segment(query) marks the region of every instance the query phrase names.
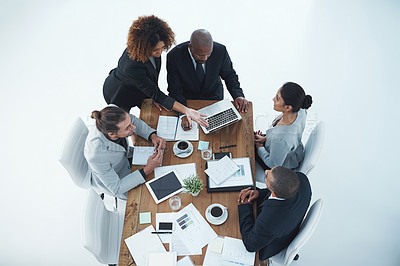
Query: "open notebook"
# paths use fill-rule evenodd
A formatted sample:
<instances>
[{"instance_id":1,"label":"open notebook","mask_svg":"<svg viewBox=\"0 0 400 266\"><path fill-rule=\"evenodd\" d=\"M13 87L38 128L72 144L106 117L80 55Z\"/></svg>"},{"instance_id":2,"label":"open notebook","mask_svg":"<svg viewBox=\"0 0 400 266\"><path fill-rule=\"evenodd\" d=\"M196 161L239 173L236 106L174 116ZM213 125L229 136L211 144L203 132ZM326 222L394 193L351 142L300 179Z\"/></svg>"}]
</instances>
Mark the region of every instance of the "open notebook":
<instances>
[{"instance_id":1,"label":"open notebook","mask_svg":"<svg viewBox=\"0 0 400 266\"><path fill-rule=\"evenodd\" d=\"M178 117L172 116L159 116L157 127L157 135L163 138L167 141L181 140L185 140L198 141L199 139L199 133L198 124L192 120L192 129L188 130L189 131L184 131L181 126L182 116Z\"/></svg>"}]
</instances>

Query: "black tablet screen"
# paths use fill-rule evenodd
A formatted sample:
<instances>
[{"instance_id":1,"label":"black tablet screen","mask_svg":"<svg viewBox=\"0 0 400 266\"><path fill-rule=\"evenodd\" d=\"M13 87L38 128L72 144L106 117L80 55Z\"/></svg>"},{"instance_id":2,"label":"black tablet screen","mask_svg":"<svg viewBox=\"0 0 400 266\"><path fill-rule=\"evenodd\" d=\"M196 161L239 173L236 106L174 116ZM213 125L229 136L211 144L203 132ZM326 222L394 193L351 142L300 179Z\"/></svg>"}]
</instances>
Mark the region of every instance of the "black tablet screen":
<instances>
[{"instance_id":1,"label":"black tablet screen","mask_svg":"<svg viewBox=\"0 0 400 266\"><path fill-rule=\"evenodd\" d=\"M182 186L174 172L171 172L150 183L149 184L155 195L158 200L160 200L178 190L182 188Z\"/></svg>"}]
</instances>

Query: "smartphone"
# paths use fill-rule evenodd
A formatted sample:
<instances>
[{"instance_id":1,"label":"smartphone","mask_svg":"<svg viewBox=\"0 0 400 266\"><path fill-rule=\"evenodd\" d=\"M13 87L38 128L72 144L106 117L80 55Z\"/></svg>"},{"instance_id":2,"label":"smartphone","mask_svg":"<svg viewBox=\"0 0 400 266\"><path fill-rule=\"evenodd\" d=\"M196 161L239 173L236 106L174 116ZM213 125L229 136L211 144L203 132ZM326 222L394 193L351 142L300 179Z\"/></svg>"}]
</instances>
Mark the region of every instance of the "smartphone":
<instances>
[{"instance_id":1,"label":"smartphone","mask_svg":"<svg viewBox=\"0 0 400 266\"><path fill-rule=\"evenodd\" d=\"M173 223L171 222L159 222L159 229L157 230L169 230L169 231L173 230Z\"/></svg>"}]
</instances>

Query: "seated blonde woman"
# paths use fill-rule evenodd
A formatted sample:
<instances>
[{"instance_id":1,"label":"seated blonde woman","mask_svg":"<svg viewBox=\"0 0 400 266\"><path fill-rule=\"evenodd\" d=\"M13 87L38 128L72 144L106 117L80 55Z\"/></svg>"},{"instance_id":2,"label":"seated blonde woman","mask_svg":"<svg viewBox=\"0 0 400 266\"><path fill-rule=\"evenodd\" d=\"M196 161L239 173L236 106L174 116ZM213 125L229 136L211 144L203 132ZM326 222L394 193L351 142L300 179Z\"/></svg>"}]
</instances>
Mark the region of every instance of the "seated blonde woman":
<instances>
[{"instance_id":1,"label":"seated blonde woman","mask_svg":"<svg viewBox=\"0 0 400 266\"><path fill-rule=\"evenodd\" d=\"M300 85L292 82L287 82L278 90L276 95L273 99L274 105L274 110L282 113L273 122L270 128L263 135L261 131L256 131L254 136L256 152L255 151L256 160L265 170L270 169L276 166L283 166L290 169L296 169L304 158L304 148L301 140L306 121L306 110L312 105L312 97L306 94Z\"/></svg>"}]
</instances>

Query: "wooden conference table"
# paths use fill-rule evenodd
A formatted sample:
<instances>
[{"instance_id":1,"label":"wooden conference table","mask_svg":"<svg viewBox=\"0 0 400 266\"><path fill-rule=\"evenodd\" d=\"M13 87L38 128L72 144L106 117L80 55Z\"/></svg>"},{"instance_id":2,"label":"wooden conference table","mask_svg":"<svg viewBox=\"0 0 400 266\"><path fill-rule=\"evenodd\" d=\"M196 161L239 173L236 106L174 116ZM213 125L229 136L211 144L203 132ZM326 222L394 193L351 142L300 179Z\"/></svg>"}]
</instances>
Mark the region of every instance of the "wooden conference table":
<instances>
[{"instance_id":1,"label":"wooden conference table","mask_svg":"<svg viewBox=\"0 0 400 266\"><path fill-rule=\"evenodd\" d=\"M253 124L253 112L252 103L249 102L248 113L241 113L242 118L239 122L207 135L200 129L199 140L210 142L213 152L231 152L233 158L246 157L250 158L253 180L255 184L255 170ZM157 205L153 199L145 185L141 185L129 191L128 196L120 251L119 260L119 265L136 265L126 245L124 240L139 231L149 226L149 224L139 224L139 213L144 212L151 212L151 221L155 229L156 213L171 212L168 201L167 200ZM228 220L220 226L210 225L219 236L227 236L241 239L238 217L238 211L237 204L238 192L228 192L208 193L205 186L197 197L193 197L190 193L186 194L179 194L182 204L181 209L192 202L205 219L205 209L211 204L216 203L221 203L228 208ZM189 157L182 159L174 155L172 149L176 141L169 141L163 157L163 166L170 165L189 163L195 162L197 172L206 186L206 176L204 171L206 163L201 157L201 152L197 150L198 142L192 141L194 147L194 151ZM145 99L142 105L140 114L140 118L150 126L156 129L159 115L174 115L174 112L160 111L152 105L151 99ZM197 110L215 102L207 100L187 100L187 106ZM207 247L206 245L202 250L202 255L190 256L196 265L202 265ZM138 136L136 136L136 146L151 146L151 143ZM222 146L226 146L236 144L237 146L232 148L218 149ZM133 166L132 171L142 168L144 166ZM154 176L154 172L145 179L150 181ZM258 253L256 259L258 262ZM168 248L168 244L164 244Z\"/></svg>"}]
</instances>

